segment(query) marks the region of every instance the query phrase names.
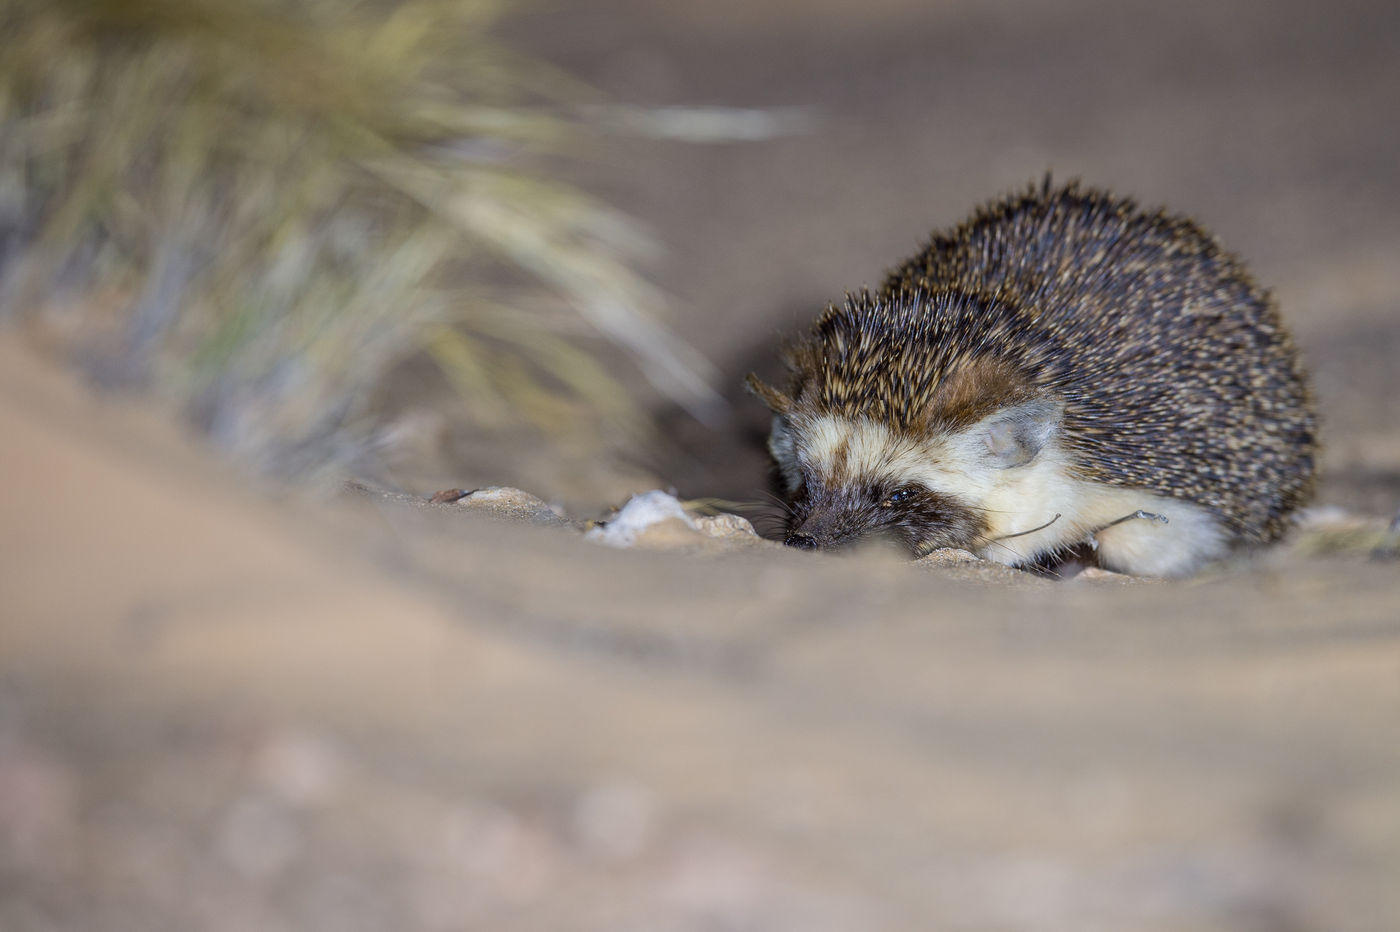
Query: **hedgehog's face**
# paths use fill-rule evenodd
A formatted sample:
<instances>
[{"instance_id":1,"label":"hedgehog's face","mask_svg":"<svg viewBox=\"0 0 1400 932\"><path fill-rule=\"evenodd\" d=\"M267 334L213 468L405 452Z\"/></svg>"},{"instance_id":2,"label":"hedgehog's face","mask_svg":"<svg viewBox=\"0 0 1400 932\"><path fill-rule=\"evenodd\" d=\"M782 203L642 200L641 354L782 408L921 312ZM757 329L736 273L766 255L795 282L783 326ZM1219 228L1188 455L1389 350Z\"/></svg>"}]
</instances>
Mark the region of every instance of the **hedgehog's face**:
<instances>
[{"instance_id":1,"label":"hedgehog's face","mask_svg":"<svg viewBox=\"0 0 1400 932\"><path fill-rule=\"evenodd\" d=\"M804 549L838 549L872 538L894 539L918 556L941 547L970 548L985 528L975 503L930 484L927 453L919 443L892 438L879 426L833 418L797 418L777 415L769 442L792 500L785 543Z\"/></svg>"},{"instance_id":2,"label":"hedgehog's face","mask_svg":"<svg viewBox=\"0 0 1400 932\"><path fill-rule=\"evenodd\" d=\"M803 409L790 403L775 411L769 445L791 500L786 543L805 549L838 549L875 536L895 539L917 556L945 546L973 550L988 541L998 489L1017 476L1036 472L1020 468L1035 464L1058 426L1061 407L1047 402L1034 401L1005 407L961 429L934 430L920 437L896 432L872 420Z\"/></svg>"},{"instance_id":3,"label":"hedgehog's face","mask_svg":"<svg viewBox=\"0 0 1400 932\"><path fill-rule=\"evenodd\" d=\"M887 538L898 542L918 556L942 547L970 548L981 533L982 524L976 510L948 495L938 493L918 483L897 484L895 479L866 482L834 483L815 477L805 482L795 495L785 543L803 549L837 549L865 540Z\"/></svg>"}]
</instances>

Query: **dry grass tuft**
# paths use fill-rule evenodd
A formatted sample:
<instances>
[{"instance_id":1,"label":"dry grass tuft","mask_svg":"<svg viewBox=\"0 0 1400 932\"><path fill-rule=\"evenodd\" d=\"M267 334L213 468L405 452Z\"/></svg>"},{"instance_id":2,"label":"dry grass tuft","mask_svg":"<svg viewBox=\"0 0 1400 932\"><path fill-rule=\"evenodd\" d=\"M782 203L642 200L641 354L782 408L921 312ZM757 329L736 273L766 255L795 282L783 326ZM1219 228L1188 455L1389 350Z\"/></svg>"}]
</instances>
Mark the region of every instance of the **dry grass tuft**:
<instances>
[{"instance_id":1,"label":"dry grass tuft","mask_svg":"<svg viewBox=\"0 0 1400 932\"><path fill-rule=\"evenodd\" d=\"M651 244L624 217L549 176L549 167L586 128L600 101L569 78L511 53L488 32L503 5L492 0L10 0L0 13L7 54L0 56L0 314L60 334L106 384L151 386L176 399L218 443L265 472L295 479L329 475L372 455L375 431L365 400L392 365L423 352L438 362L479 415L520 417L552 430L580 408L639 428L642 421L612 377L575 339L580 318L631 353L655 383L675 399L698 410L713 402L705 364L656 321L662 298L632 267Z\"/></svg>"}]
</instances>

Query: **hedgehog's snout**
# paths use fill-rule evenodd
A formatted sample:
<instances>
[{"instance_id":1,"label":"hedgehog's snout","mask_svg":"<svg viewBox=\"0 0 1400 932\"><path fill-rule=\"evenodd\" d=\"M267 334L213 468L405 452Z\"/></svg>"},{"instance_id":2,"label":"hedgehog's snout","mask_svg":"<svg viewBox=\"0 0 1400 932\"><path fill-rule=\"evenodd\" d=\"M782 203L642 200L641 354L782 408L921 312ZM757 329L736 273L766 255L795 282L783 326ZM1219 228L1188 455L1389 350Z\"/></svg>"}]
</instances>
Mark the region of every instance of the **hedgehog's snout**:
<instances>
[{"instance_id":1,"label":"hedgehog's snout","mask_svg":"<svg viewBox=\"0 0 1400 932\"><path fill-rule=\"evenodd\" d=\"M842 531L823 522L806 521L791 526L784 539L784 545L802 550L828 550L837 549L845 544L853 542L858 535Z\"/></svg>"},{"instance_id":2,"label":"hedgehog's snout","mask_svg":"<svg viewBox=\"0 0 1400 932\"><path fill-rule=\"evenodd\" d=\"M859 520L858 513L842 502L809 495L804 502L799 503L796 514L783 541L788 546L804 550L834 550L843 549L866 536L871 529L867 522Z\"/></svg>"},{"instance_id":3,"label":"hedgehog's snout","mask_svg":"<svg viewBox=\"0 0 1400 932\"><path fill-rule=\"evenodd\" d=\"M784 545L797 549L812 551L817 550L846 553L860 546L894 544L899 543L887 528L875 524L856 521L849 515L839 516L830 521L804 522L791 528L784 538Z\"/></svg>"},{"instance_id":4,"label":"hedgehog's snout","mask_svg":"<svg viewBox=\"0 0 1400 932\"><path fill-rule=\"evenodd\" d=\"M842 536L835 525L834 516L828 509L817 507L810 501L805 502L789 525L784 541L784 545L802 550L831 549Z\"/></svg>"}]
</instances>

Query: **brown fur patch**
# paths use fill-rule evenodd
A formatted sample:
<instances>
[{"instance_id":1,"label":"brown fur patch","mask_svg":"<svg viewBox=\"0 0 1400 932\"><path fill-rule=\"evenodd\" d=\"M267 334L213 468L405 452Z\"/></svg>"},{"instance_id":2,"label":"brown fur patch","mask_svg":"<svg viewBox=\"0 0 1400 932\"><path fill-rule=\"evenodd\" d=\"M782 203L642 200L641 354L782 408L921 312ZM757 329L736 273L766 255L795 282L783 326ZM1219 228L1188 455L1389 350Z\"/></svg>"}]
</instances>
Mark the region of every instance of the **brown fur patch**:
<instances>
[{"instance_id":1,"label":"brown fur patch","mask_svg":"<svg viewBox=\"0 0 1400 932\"><path fill-rule=\"evenodd\" d=\"M928 426L938 426L945 429L958 430L972 425L1000 409L1033 396L1034 392L1030 382L1006 364L993 359L983 358L964 361L944 378L934 394L928 413Z\"/></svg>"},{"instance_id":2,"label":"brown fur patch","mask_svg":"<svg viewBox=\"0 0 1400 932\"><path fill-rule=\"evenodd\" d=\"M829 481L833 483L842 483L853 480L855 477L849 472L850 448L850 437L843 436L832 451L828 470L829 474Z\"/></svg>"}]
</instances>

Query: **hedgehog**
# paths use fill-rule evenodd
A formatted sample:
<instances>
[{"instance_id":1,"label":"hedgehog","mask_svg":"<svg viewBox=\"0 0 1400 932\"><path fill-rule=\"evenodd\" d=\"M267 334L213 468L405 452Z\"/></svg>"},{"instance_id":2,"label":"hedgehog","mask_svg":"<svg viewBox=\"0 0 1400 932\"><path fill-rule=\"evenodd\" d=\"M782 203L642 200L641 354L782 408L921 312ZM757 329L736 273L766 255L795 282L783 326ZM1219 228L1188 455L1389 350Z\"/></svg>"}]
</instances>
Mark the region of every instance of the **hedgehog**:
<instances>
[{"instance_id":1,"label":"hedgehog","mask_svg":"<svg viewBox=\"0 0 1400 932\"><path fill-rule=\"evenodd\" d=\"M1194 222L1076 182L1057 187L1049 179L985 206L890 271L878 291L861 290L826 308L809 333L787 349L788 384L780 390L749 375L749 386L773 412L769 447L789 503L785 543L802 549L836 549L872 537L892 537L918 557L939 548L960 548L1011 566L1051 567L1068 553L1087 555L1104 568L1134 575L1183 577L1234 552L1276 541L1314 490L1315 419L1306 372L1269 294L1256 285L1239 260Z\"/></svg>"}]
</instances>

